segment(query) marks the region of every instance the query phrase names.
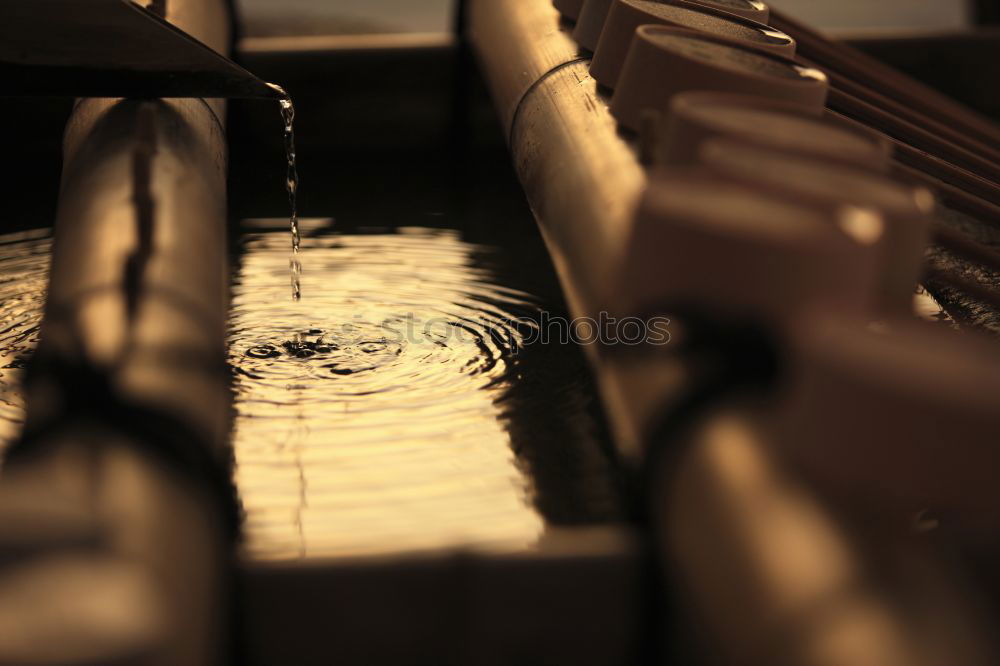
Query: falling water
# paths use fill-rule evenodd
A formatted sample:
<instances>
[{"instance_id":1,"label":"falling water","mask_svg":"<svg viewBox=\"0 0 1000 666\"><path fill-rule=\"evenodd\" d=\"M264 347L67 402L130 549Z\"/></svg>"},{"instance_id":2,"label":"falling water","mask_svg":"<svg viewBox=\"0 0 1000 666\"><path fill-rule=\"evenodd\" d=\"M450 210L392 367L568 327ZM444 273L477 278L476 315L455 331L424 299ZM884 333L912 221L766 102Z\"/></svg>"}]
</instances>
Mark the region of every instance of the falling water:
<instances>
[{"instance_id":1,"label":"falling water","mask_svg":"<svg viewBox=\"0 0 1000 666\"><path fill-rule=\"evenodd\" d=\"M273 83L267 84L281 95L280 104L282 118L284 126L284 138L287 162L286 185L290 208L290 223L292 254L289 262L291 275L292 294L293 300L299 300L301 296L301 281L302 265L299 257L300 239L297 200L298 180L294 127L295 111L292 99L284 89Z\"/></svg>"}]
</instances>

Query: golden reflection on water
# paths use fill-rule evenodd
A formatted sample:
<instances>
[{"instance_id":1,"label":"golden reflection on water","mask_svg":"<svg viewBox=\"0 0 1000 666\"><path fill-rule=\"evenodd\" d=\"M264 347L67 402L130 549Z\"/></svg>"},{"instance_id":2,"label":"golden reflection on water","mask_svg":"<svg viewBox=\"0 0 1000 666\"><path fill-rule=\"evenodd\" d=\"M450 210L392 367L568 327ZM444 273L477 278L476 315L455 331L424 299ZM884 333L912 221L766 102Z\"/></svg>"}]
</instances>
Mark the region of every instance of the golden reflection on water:
<instances>
[{"instance_id":1,"label":"golden reflection on water","mask_svg":"<svg viewBox=\"0 0 1000 666\"><path fill-rule=\"evenodd\" d=\"M477 266L473 255L487 250L463 242L456 231L411 228L370 235L326 235L302 239L302 301L294 302L288 295L287 229L248 234L234 288L231 318L230 363L235 367L236 415L234 440L236 476L246 514L246 546L253 557L274 559L382 554L448 547L522 548L536 542L545 525L531 502L532 490L513 453L503 417L496 404L507 388L508 359L522 338L510 320L536 309L529 295L499 287L488 269Z\"/></svg>"},{"instance_id":2,"label":"golden reflection on water","mask_svg":"<svg viewBox=\"0 0 1000 666\"><path fill-rule=\"evenodd\" d=\"M30 355L36 347L47 285L51 241L49 229L0 235L0 450L4 449L20 432L24 418L24 398L21 388L23 369Z\"/></svg>"},{"instance_id":3,"label":"golden reflection on water","mask_svg":"<svg viewBox=\"0 0 1000 666\"><path fill-rule=\"evenodd\" d=\"M515 550L535 543L544 529L525 462L515 459L508 430L513 401L509 392L512 353L522 338L509 319L537 315L538 306L530 295L496 285L493 273L476 260L491 249L466 243L452 230L402 229L392 233L305 238L303 245L305 297L297 304L288 297L287 229L282 226L246 235L234 286L229 360L234 368L236 477L246 512L246 546L251 556L267 559L383 554L456 546ZM0 450L17 436L23 422L24 402L20 384L27 361L36 346L43 309L51 243L48 229L0 236ZM581 437L567 425L586 422L578 415L557 417L554 395L532 395L531 432L560 450L566 443L553 439ZM571 506L603 516L604 496L590 492L606 472L585 455L568 475L586 481Z\"/></svg>"}]
</instances>

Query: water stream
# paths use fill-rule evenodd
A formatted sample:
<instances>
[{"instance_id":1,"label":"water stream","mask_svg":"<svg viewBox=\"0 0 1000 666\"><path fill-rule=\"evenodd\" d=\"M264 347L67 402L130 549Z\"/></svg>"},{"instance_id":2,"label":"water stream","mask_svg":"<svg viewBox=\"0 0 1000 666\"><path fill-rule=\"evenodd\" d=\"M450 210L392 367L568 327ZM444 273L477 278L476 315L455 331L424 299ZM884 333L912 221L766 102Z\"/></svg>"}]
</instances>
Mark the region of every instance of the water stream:
<instances>
[{"instance_id":1,"label":"water stream","mask_svg":"<svg viewBox=\"0 0 1000 666\"><path fill-rule=\"evenodd\" d=\"M289 260L290 275L293 300L297 301L301 299L301 282L302 264L299 256L300 246L300 238L297 197L299 182L296 153L294 124L295 118L295 109L293 101L286 91L275 83L267 84L281 95L279 102L284 129L284 142L287 162L286 179L286 188L290 210L289 224L291 236L291 256Z\"/></svg>"}]
</instances>

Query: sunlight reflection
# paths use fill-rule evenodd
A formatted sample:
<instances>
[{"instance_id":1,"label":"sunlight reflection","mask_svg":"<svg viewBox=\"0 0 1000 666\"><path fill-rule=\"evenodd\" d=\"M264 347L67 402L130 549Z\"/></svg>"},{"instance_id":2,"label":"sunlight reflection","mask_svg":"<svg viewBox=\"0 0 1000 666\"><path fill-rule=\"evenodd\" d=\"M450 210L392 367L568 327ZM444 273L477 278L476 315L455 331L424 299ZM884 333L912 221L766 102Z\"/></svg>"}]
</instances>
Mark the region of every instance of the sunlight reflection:
<instances>
[{"instance_id":1,"label":"sunlight reflection","mask_svg":"<svg viewBox=\"0 0 1000 666\"><path fill-rule=\"evenodd\" d=\"M533 310L531 296L493 285L490 271L476 266L473 254L484 249L464 243L454 230L402 229L396 234L329 236L303 239L303 300L297 303L287 297L287 231L249 234L234 291L231 320L230 361L236 368L237 410L234 441L237 480L247 515L246 534L248 551L258 559L366 555L459 546L518 549L536 542L544 523L532 504L529 480L518 467L497 401L505 395L508 359L521 338L509 321Z\"/></svg>"}]
</instances>

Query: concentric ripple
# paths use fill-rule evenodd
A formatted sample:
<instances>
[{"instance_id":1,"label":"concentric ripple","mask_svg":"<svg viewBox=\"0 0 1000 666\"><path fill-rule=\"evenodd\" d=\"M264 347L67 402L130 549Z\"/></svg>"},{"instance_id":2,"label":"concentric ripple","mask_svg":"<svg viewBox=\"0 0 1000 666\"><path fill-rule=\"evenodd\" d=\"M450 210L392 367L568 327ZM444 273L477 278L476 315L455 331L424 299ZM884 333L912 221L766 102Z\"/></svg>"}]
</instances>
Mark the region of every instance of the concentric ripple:
<instances>
[{"instance_id":1,"label":"concentric ripple","mask_svg":"<svg viewBox=\"0 0 1000 666\"><path fill-rule=\"evenodd\" d=\"M599 521L615 515L615 503L604 487L608 475L603 460L590 443L595 434L584 407L586 388L578 382L579 352L565 348L521 347L540 313L532 295L502 287L485 257L498 256L494 248L470 245L452 230L400 229L396 233L341 235L302 239L304 300L294 302L287 292L287 228L279 223L273 230L244 236L234 283L229 351L234 380L234 446L237 481L246 513L245 540L250 557L269 559L385 554L455 546L515 549L535 544L547 525ZM0 236L0 450L17 436L24 419L23 370L37 344L47 282L51 242L48 229Z\"/></svg>"},{"instance_id":2,"label":"concentric ripple","mask_svg":"<svg viewBox=\"0 0 1000 666\"><path fill-rule=\"evenodd\" d=\"M5 448L19 433L24 417L24 399L21 388L22 371L36 346L44 305L47 282L51 242L48 229L0 236L0 449Z\"/></svg>"},{"instance_id":3,"label":"concentric ripple","mask_svg":"<svg viewBox=\"0 0 1000 666\"><path fill-rule=\"evenodd\" d=\"M537 309L531 296L496 285L490 270L476 266L472 256L489 250L463 242L456 231L409 228L377 235L335 235L302 239L302 301L293 301L287 294L287 230L248 236L233 295L229 362L234 366L237 411L234 442L238 482L247 516L246 532L249 551L257 557L309 557L394 552L458 545L520 547L537 540L543 521L531 503L529 482L516 463L497 403L503 392L510 364Z\"/></svg>"}]
</instances>

